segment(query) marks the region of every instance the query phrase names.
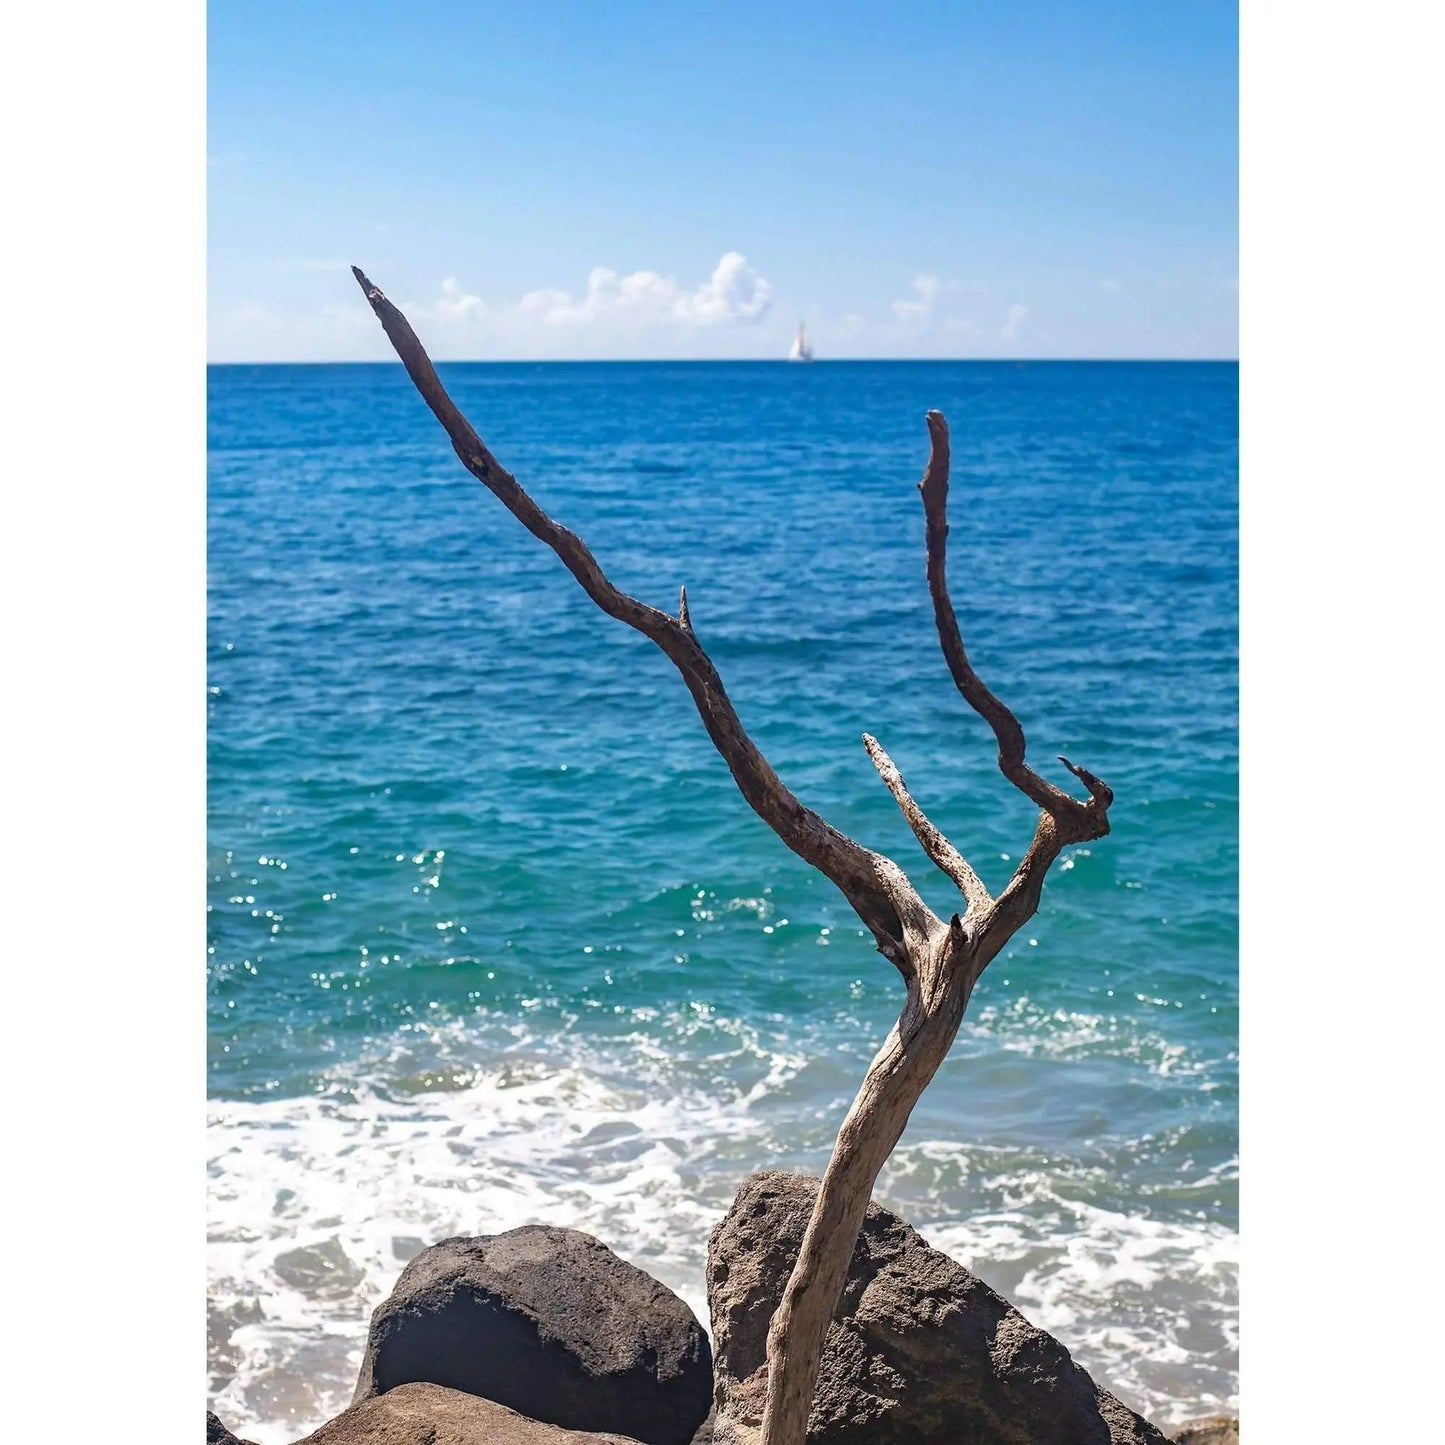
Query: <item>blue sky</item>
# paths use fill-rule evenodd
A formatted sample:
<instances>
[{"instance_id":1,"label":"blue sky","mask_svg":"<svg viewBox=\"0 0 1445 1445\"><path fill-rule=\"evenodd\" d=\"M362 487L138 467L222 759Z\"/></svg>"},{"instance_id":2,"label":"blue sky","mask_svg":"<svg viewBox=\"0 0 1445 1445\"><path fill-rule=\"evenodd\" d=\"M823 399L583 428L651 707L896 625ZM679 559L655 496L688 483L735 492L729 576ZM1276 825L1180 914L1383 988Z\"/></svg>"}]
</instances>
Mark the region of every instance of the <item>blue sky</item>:
<instances>
[{"instance_id":1,"label":"blue sky","mask_svg":"<svg viewBox=\"0 0 1445 1445\"><path fill-rule=\"evenodd\" d=\"M1237 349L1236 10L1220 0L1021 0L1013 5L954 3L522 3L212 0L209 10L209 348L213 360L379 359L391 355L345 266L353 260L406 309L437 357L777 357L805 316L819 356L1233 357Z\"/></svg>"}]
</instances>

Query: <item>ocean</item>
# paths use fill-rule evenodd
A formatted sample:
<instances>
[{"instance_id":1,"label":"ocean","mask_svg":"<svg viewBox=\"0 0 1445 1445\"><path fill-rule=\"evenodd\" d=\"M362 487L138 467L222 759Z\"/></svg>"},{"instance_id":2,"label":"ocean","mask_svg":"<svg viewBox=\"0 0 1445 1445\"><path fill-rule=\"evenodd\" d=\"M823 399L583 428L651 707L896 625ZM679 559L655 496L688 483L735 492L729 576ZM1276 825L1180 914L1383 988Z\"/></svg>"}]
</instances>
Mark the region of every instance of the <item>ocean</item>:
<instances>
[{"instance_id":1,"label":"ocean","mask_svg":"<svg viewBox=\"0 0 1445 1445\"><path fill-rule=\"evenodd\" d=\"M680 678L653 645L597 611L556 559L466 473L399 365L219 366L209 370L208 951L210 1402L231 1428L266 1445L295 1440L348 1403L371 1310L426 1242L542 1221L585 1229L680 1293L704 1323L706 1238L745 1175L758 1168L821 1170L842 1115L901 1001L901 983L833 886L790 853L749 810L705 735ZM875 1195L1063 1341L1104 1385L1163 1425L1237 1405L1237 369L1232 363L442 364L442 379L498 457L555 517L583 536L617 585L668 609L686 583L692 621L755 740L803 803L903 866L939 914L958 906L950 883L928 863L861 748L863 730L880 738L923 806L996 891L1029 843L1035 810L997 774L992 734L952 687L932 626L917 483L927 456L924 411L943 409L954 440L949 578L972 662L1025 725L1033 764L1063 784L1062 752L1113 785L1112 833L1056 862L1038 914L981 979L952 1053L917 1108Z\"/></svg>"}]
</instances>

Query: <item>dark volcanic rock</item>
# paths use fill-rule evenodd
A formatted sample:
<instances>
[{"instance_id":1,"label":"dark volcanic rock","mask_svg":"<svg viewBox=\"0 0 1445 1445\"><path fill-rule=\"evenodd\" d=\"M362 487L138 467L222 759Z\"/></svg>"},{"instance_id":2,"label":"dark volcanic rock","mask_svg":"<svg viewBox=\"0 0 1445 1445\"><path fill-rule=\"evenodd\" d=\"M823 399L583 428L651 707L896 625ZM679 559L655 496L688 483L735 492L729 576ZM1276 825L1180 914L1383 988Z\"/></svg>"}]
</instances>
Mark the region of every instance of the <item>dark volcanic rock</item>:
<instances>
[{"instance_id":1,"label":"dark volcanic rock","mask_svg":"<svg viewBox=\"0 0 1445 1445\"><path fill-rule=\"evenodd\" d=\"M1178 1445L1239 1445L1238 1418L1220 1415L1189 1422L1175 1429L1169 1438Z\"/></svg>"},{"instance_id":2,"label":"dark volcanic rock","mask_svg":"<svg viewBox=\"0 0 1445 1445\"><path fill-rule=\"evenodd\" d=\"M207 1428L206 1437L207 1445L252 1445L252 1442L241 1440L230 1431L213 1412L207 1411Z\"/></svg>"},{"instance_id":3,"label":"dark volcanic rock","mask_svg":"<svg viewBox=\"0 0 1445 1445\"><path fill-rule=\"evenodd\" d=\"M836 1445L1167 1445L1163 1434L1093 1382L1058 1341L1030 1324L1010 1304L957 1262L930 1248L910 1225L875 1204L870 1204L836 1316L828 1335L808 1430L808 1441ZM760 1423L766 1395L765 1349L768 1324L798 1252L819 1183L816 1178L769 1171L751 1176L709 1241L708 1292L716 1352L717 1441L746 1440Z\"/></svg>"},{"instance_id":4,"label":"dark volcanic rock","mask_svg":"<svg viewBox=\"0 0 1445 1445\"><path fill-rule=\"evenodd\" d=\"M574 1430L612 1431L652 1445L686 1445L708 1414L712 1393L711 1353L706 1334L685 1304L669 1290L586 1234L561 1228L528 1226L495 1236L450 1239L426 1249L407 1265L392 1293L374 1312L354 1404L412 1382L429 1382L487 1398L531 1418Z\"/></svg>"},{"instance_id":5,"label":"dark volcanic rock","mask_svg":"<svg viewBox=\"0 0 1445 1445\"><path fill-rule=\"evenodd\" d=\"M490 1400L435 1384L405 1384L383 1395L359 1402L296 1445L637 1445L636 1441L616 1434L572 1431L528 1418Z\"/></svg>"}]
</instances>

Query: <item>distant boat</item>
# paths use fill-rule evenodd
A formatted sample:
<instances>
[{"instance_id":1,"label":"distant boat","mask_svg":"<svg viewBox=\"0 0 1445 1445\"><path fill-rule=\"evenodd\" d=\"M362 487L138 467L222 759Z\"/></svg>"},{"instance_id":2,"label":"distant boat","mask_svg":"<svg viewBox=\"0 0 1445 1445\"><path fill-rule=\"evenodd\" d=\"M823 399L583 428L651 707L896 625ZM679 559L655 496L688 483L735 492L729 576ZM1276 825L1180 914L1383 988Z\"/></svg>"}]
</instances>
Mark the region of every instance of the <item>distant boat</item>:
<instances>
[{"instance_id":1,"label":"distant boat","mask_svg":"<svg viewBox=\"0 0 1445 1445\"><path fill-rule=\"evenodd\" d=\"M797 334L790 349L787 359L791 362L811 362L813 358L813 352L806 333L805 325L801 321Z\"/></svg>"}]
</instances>

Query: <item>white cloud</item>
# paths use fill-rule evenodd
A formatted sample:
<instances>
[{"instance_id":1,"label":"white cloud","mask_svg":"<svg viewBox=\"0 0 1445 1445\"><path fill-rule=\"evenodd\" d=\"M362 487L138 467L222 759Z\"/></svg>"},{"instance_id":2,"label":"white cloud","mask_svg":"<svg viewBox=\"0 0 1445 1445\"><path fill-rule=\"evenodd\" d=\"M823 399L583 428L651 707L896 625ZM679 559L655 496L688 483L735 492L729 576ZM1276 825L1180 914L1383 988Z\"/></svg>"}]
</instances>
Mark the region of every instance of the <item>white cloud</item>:
<instances>
[{"instance_id":1,"label":"white cloud","mask_svg":"<svg viewBox=\"0 0 1445 1445\"><path fill-rule=\"evenodd\" d=\"M521 299L517 310L525 316L536 316L547 326L590 326L609 322L630 326L663 322L686 329L707 328L722 324L757 321L768 311L771 295L770 283L750 268L743 254L733 251L723 254L707 280L689 291L673 278L648 269L622 275L607 267L595 267L589 275L585 294L575 299L570 292L552 288L530 292Z\"/></svg>"},{"instance_id":2,"label":"white cloud","mask_svg":"<svg viewBox=\"0 0 1445 1445\"><path fill-rule=\"evenodd\" d=\"M480 296L463 291L455 277L447 277L441 284L441 296L432 309L439 319L450 322L463 321L482 315L487 307Z\"/></svg>"},{"instance_id":3,"label":"white cloud","mask_svg":"<svg viewBox=\"0 0 1445 1445\"><path fill-rule=\"evenodd\" d=\"M691 299L691 311L702 324L711 324L717 321L738 319L752 321L761 317L769 308L771 289L769 283L750 269L744 256L737 252L728 252L720 259L707 283L698 289Z\"/></svg>"},{"instance_id":4,"label":"white cloud","mask_svg":"<svg viewBox=\"0 0 1445 1445\"><path fill-rule=\"evenodd\" d=\"M1121 292L1124 288L1122 282L1116 279L1104 279L1099 282L1099 288L1104 291L1109 292Z\"/></svg>"},{"instance_id":5,"label":"white cloud","mask_svg":"<svg viewBox=\"0 0 1445 1445\"><path fill-rule=\"evenodd\" d=\"M930 274L919 274L912 282L910 288L914 294L912 298L896 300L891 303L894 314L899 321L921 320L930 316L941 286L938 277Z\"/></svg>"},{"instance_id":6,"label":"white cloud","mask_svg":"<svg viewBox=\"0 0 1445 1445\"><path fill-rule=\"evenodd\" d=\"M1006 320L998 333L1001 340L1012 341L1017 340L1019 331L1028 316L1028 307L1022 304L1015 303L1009 306Z\"/></svg>"}]
</instances>

